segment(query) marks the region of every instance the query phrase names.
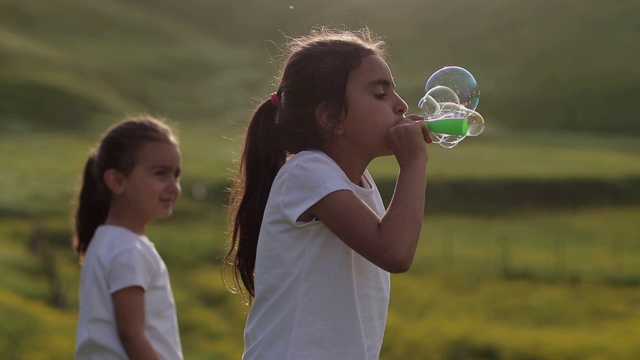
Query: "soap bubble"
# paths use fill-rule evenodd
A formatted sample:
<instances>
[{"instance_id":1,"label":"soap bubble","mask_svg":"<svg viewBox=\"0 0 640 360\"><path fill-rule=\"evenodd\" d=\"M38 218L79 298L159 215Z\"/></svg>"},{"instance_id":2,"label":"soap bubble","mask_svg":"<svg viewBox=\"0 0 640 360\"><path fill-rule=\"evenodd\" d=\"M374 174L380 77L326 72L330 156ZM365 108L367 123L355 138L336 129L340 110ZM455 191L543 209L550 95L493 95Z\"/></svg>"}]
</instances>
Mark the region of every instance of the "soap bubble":
<instances>
[{"instance_id":1,"label":"soap bubble","mask_svg":"<svg viewBox=\"0 0 640 360\"><path fill-rule=\"evenodd\" d=\"M451 148L455 146L461 141L465 138L465 136L451 135L445 135L439 143L441 147L447 148Z\"/></svg>"},{"instance_id":2,"label":"soap bubble","mask_svg":"<svg viewBox=\"0 0 640 360\"><path fill-rule=\"evenodd\" d=\"M434 115L440 110L440 106L439 104L434 98L427 94L425 94L425 96L419 100L418 105L418 107L422 109L422 110L426 117Z\"/></svg>"},{"instance_id":3,"label":"soap bubble","mask_svg":"<svg viewBox=\"0 0 640 360\"><path fill-rule=\"evenodd\" d=\"M449 66L435 72L428 80L425 86L426 94L419 100L418 105L425 117L425 122L429 128L430 121L432 128L442 132L430 131L430 135L434 143L446 148L451 148L455 146L467 136L476 136L484 131L484 118L475 110L479 102L479 91L477 82L471 73L461 67Z\"/></svg>"},{"instance_id":4,"label":"soap bubble","mask_svg":"<svg viewBox=\"0 0 640 360\"><path fill-rule=\"evenodd\" d=\"M475 110L479 102L480 91L476 80L470 72L463 68L456 66L448 66L436 71L427 81L425 88L425 93L436 87L443 86L453 90L459 99L459 103L469 109Z\"/></svg>"},{"instance_id":5,"label":"soap bubble","mask_svg":"<svg viewBox=\"0 0 640 360\"><path fill-rule=\"evenodd\" d=\"M444 118L465 118L467 121L468 127L466 135L471 136L477 136L484 131L484 119L481 114L475 111L458 104L452 103L445 103L441 105L439 113L432 115L439 119Z\"/></svg>"},{"instance_id":6,"label":"soap bubble","mask_svg":"<svg viewBox=\"0 0 640 360\"><path fill-rule=\"evenodd\" d=\"M455 103L459 105L460 101L455 91L450 88L443 86L436 86L427 91L426 95L430 96L439 103Z\"/></svg>"},{"instance_id":7,"label":"soap bubble","mask_svg":"<svg viewBox=\"0 0 640 360\"><path fill-rule=\"evenodd\" d=\"M473 110L467 110L472 113L467 116L469 129L468 130L467 135L472 136L477 136L483 132L484 128L484 118L477 112Z\"/></svg>"},{"instance_id":8,"label":"soap bubble","mask_svg":"<svg viewBox=\"0 0 640 360\"><path fill-rule=\"evenodd\" d=\"M446 148L452 148L465 138L467 135L478 134L478 117L482 118L480 114L461 105L451 102L448 102L440 104L440 110L428 118L426 122L428 127L430 121L437 121L445 119L461 119L467 121L467 126L463 129L456 129L464 131L463 133L456 133L450 134L446 133L430 132L433 142L437 143ZM474 122L472 125L469 121L469 117L474 117ZM481 125L483 126L483 121Z\"/></svg>"}]
</instances>

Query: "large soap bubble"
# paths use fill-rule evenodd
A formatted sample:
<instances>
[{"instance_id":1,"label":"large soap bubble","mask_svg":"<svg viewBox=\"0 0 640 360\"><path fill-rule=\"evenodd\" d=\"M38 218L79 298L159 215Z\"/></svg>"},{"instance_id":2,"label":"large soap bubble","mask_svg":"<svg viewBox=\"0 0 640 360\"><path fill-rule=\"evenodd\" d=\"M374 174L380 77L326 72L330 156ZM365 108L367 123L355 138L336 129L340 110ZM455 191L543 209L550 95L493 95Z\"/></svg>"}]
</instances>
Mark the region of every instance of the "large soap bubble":
<instances>
[{"instance_id":1,"label":"large soap bubble","mask_svg":"<svg viewBox=\"0 0 640 360\"><path fill-rule=\"evenodd\" d=\"M470 72L460 67L450 66L439 70L430 77L425 86L426 94L419 100L418 105L426 119L426 123L429 128L433 142L437 143L446 148L454 147L467 136L478 136L484 129L484 118L474 109L478 106L480 92L476 80Z\"/></svg>"},{"instance_id":2,"label":"large soap bubble","mask_svg":"<svg viewBox=\"0 0 640 360\"><path fill-rule=\"evenodd\" d=\"M425 92L429 92L430 90L440 86L449 88L454 91L458 98L460 104L471 110L475 110L479 102L480 91L476 80L472 74L464 68L456 66L448 66L436 71L427 81L425 87Z\"/></svg>"}]
</instances>

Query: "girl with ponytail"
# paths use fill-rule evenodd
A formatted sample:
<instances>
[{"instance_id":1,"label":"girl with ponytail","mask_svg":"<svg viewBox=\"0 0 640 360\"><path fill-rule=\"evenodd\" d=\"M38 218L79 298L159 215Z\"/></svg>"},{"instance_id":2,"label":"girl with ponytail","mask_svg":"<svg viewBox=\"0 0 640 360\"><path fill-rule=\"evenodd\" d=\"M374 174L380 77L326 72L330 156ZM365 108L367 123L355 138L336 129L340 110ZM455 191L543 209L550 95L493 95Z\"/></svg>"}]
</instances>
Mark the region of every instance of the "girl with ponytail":
<instances>
[{"instance_id":1,"label":"girl with ponytail","mask_svg":"<svg viewBox=\"0 0 640 360\"><path fill-rule=\"evenodd\" d=\"M366 29L359 32L335 31L322 28L307 36L292 40L281 72L277 90L258 106L248 124L244 146L229 203L231 246L224 260L232 267L236 288L243 288L251 306L245 329L244 359L378 359L381 348L390 292L390 273L405 272L410 268L421 231L424 209L427 154L425 143L432 141L420 116L405 116L407 105L394 90L394 80L383 56L383 45ZM385 209L375 183L366 168L373 159L394 154L400 169L391 205Z\"/></svg>"},{"instance_id":2,"label":"girl with ponytail","mask_svg":"<svg viewBox=\"0 0 640 360\"><path fill-rule=\"evenodd\" d=\"M179 182L181 157L176 136L166 123L148 116L143 116L124 120L108 129L86 162L75 214L74 248L82 264L80 284L80 307L76 336L75 359L182 359L175 304L165 264L152 243L146 236L146 224L152 220L169 217L181 191Z\"/></svg>"}]
</instances>

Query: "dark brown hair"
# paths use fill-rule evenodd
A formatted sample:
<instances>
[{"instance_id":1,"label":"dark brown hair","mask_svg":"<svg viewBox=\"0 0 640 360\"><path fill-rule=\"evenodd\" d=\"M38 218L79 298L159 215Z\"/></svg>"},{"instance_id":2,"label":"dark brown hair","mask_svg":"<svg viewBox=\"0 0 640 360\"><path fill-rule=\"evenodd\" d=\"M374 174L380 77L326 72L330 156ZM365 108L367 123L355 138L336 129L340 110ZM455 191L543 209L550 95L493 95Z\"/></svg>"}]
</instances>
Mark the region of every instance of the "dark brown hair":
<instances>
[{"instance_id":1,"label":"dark brown hair","mask_svg":"<svg viewBox=\"0 0 640 360\"><path fill-rule=\"evenodd\" d=\"M86 162L82 178L81 188L76 200L75 223L73 242L74 250L81 261L98 226L103 224L109 212L111 193L104 182L103 175L109 169L114 169L125 175L130 173L135 167L139 150L148 142L164 142L178 145L177 138L169 125L162 121L149 116L141 116L126 119L108 129L103 136L97 147L92 150Z\"/></svg>"},{"instance_id":2,"label":"dark brown hair","mask_svg":"<svg viewBox=\"0 0 640 360\"><path fill-rule=\"evenodd\" d=\"M226 265L231 265L236 287L240 291L240 280L249 295L249 302L255 297L254 284L254 274L258 236L271 186L277 173L289 156L304 150L321 149L325 139L316 124L315 112L319 105L327 105L336 124L348 109L345 94L349 76L360 64L365 56L384 54L384 43L374 37L368 29L355 32L321 28L312 31L308 36L290 40L288 50L279 78L279 86L276 93L279 100L275 105L270 98L258 105L251 118L245 136L244 148L240 158L239 167L230 195L229 207L231 244L223 262L223 278Z\"/></svg>"}]
</instances>

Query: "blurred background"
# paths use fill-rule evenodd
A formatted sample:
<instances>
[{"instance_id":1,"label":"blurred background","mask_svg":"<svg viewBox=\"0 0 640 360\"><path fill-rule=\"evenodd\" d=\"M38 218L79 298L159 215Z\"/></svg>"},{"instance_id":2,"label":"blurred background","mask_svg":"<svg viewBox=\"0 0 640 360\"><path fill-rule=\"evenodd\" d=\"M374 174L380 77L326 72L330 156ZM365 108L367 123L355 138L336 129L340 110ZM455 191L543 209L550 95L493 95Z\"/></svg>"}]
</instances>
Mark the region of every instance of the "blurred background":
<instances>
[{"instance_id":1,"label":"blurred background","mask_svg":"<svg viewBox=\"0 0 640 360\"><path fill-rule=\"evenodd\" d=\"M472 72L482 90L478 110L486 120L485 132L450 149L431 145L423 237L411 271L392 276L392 299L381 359L640 359L640 146L638 99L640 95L640 8L637 1L539 0L339 0L181 0L66 0L32 1L0 0L0 320L0 353L3 359L71 359L77 318L77 290L80 268L70 245L73 200L86 156L107 127L127 116L145 113L169 119L179 130L183 155L183 195L172 218L150 224L149 234L168 265L176 298L185 359L239 359L242 352L242 333L247 311L240 296L231 294L221 281L220 260L227 246L225 200L247 119L254 107L274 91L282 44L320 25L357 29L367 26L388 43L388 58L399 92L415 114L428 77L443 66L458 65ZM376 160L370 168L386 201L390 199L398 169L392 157Z\"/></svg>"}]
</instances>

